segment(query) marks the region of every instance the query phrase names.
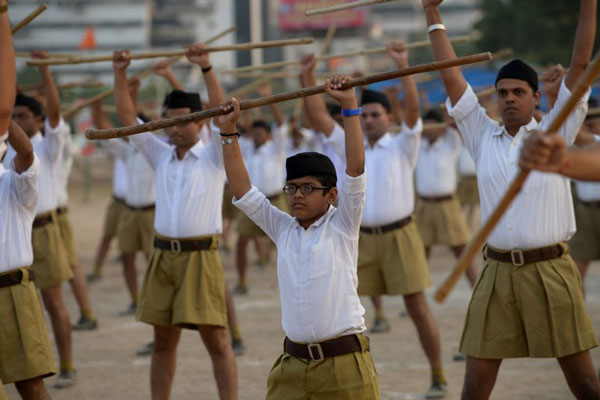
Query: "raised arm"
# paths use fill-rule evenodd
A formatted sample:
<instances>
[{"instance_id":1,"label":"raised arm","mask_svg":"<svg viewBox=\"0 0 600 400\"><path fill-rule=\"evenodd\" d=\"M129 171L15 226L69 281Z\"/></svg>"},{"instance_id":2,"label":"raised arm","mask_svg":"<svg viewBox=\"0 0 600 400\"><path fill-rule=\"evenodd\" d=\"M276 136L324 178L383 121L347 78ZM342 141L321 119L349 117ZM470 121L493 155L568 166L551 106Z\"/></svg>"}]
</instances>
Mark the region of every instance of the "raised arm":
<instances>
[{"instance_id":1,"label":"raised arm","mask_svg":"<svg viewBox=\"0 0 600 400\"><path fill-rule=\"evenodd\" d=\"M178 80L173 71L168 60L162 60L153 66L153 72L156 74L165 78L172 88L172 89L177 90L185 91L185 89L179 80Z\"/></svg>"},{"instance_id":2,"label":"raised arm","mask_svg":"<svg viewBox=\"0 0 600 400\"><path fill-rule=\"evenodd\" d=\"M281 127L285 122L283 114L280 110L276 103L268 105L278 126ZM257 90L259 97L267 97L272 95L272 88L270 83L266 83L268 84L261 85Z\"/></svg>"},{"instance_id":3,"label":"raised arm","mask_svg":"<svg viewBox=\"0 0 600 400\"><path fill-rule=\"evenodd\" d=\"M121 126L130 126L137 125L137 114L134 102L131 97L127 77L127 69L130 64L130 54L129 50L125 50L121 51L114 51L113 56L114 84L114 95L117 112L118 121Z\"/></svg>"},{"instance_id":4,"label":"raised arm","mask_svg":"<svg viewBox=\"0 0 600 400\"><path fill-rule=\"evenodd\" d=\"M12 121L10 123L8 141L16 153L14 160L15 168L17 173L21 173L27 170L31 166L34 161L34 153L33 146L28 137L18 124Z\"/></svg>"},{"instance_id":5,"label":"raised arm","mask_svg":"<svg viewBox=\"0 0 600 400\"><path fill-rule=\"evenodd\" d=\"M209 53L203 51L205 44L201 43L187 47L186 56L190 62L199 65L202 70L203 76L207 89L209 100L209 108L214 108L225 102L225 99L223 91L219 81L211 63Z\"/></svg>"},{"instance_id":6,"label":"raised arm","mask_svg":"<svg viewBox=\"0 0 600 400\"><path fill-rule=\"evenodd\" d=\"M236 124L241 112L239 102L236 98L232 98L231 101L221 105L221 109L231 112L214 119L215 123L220 130L220 133L223 139L223 159L229 187L236 199L241 199L251 188L250 178L244 163L237 136L234 134L237 130ZM222 136L224 135L232 135L230 136Z\"/></svg>"},{"instance_id":7,"label":"raised arm","mask_svg":"<svg viewBox=\"0 0 600 400\"><path fill-rule=\"evenodd\" d=\"M91 109L92 120L97 129L105 129L112 128L113 124L109 120L106 115L103 109L102 101L101 100L92 104Z\"/></svg>"},{"instance_id":8,"label":"raised arm","mask_svg":"<svg viewBox=\"0 0 600 400\"><path fill-rule=\"evenodd\" d=\"M460 99L464 93L467 87L467 83L461 71L460 67L455 67L441 70L441 76L452 105L455 105ZM457 58L454 48L449 40L445 28L432 30L429 34L435 60L440 61ZM432 28L432 26L437 25L443 27L441 15L439 11L439 6L443 0L422 0L424 10L428 27Z\"/></svg>"},{"instance_id":9,"label":"raised arm","mask_svg":"<svg viewBox=\"0 0 600 400\"><path fill-rule=\"evenodd\" d=\"M49 66L38 66L42 79L46 102L46 108L47 118L50 125L53 128L57 127L60 121L61 116L60 101L59 94L52 75ZM33 59L44 59L49 57L46 51L33 51L31 55Z\"/></svg>"},{"instance_id":10,"label":"raised arm","mask_svg":"<svg viewBox=\"0 0 600 400\"><path fill-rule=\"evenodd\" d=\"M364 142L358 112L355 116L343 117L343 121L345 134L346 172L350 177L356 177L363 174L365 165L365 155ZM339 105L345 110L354 110L358 108L358 104L356 98L354 89L340 90L343 85L351 79L347 76L335 76L327 80L326 87L326 91L328 95L338 102Z\"/></svg>"},{"instance_id":11,"label":"raised arm","mask_svg":"<svg viewBox=\"0 0 600 400\"><path fill-rule=\"evenodd\" d=\"M9 127L13 107L16 95L16 72L14 50L12 40L11 30L7 12L1 12L0 15L0 103L0 135L4 134ZM0 0L0 6L7 7L7 0Z\"/></svg>"},{"instance_id":12,"label":"raised arm","mask_svg":"<svg viewBox=\"0 0 600 400\"><path fill-rule=\"evenodd\" d=\"M583 75L591 59L593 50L596 32L597 0L581 0L579 18L578 23L570 66L565 79L565 82L568 89L572 90L575 86L577 82Z\"/></svg>"},{"instance_id":13,"label":"raised arm","mask_svg":"<svg viewBox=\"0 0 600 400\"><path fill-rule=\"evenodd\" d=\"M385 88L383 92L385 93L389 100L391 105L392 111L392 115L395 123L399 125L403 122L404 117L403 116L403 112L401 102L397 95L400 93L400 88L397 86L392 86Z\"/></svg>"},{"instance_id":14,"label":"raised arm","mask_svg":"<svg viewBox=\"0 0 600 400\"><path fill-rule=\"evenodd\" d=\"M420 117L419 96L416 83L412 75L409 75L402 78L402 83L404 95L404 102L405 106L403 118L403 122L410 128L414 127ZM390 56L396 63L399 69L407 68L409 67L408 52L403 42L391 42L387 44L388 53Z\"/></svg>"},{"instance_id":15,"label":"raised arm","mask_svg":"<svg viewBox=\"0 0 600 400\"><path fill-rule=\"evenodd\" d=\"M312 123L314 129L324 134L328 137L333 131L335 124L335 122L329 113L323 99L320 95L304 97L304 109ZM301 59L301 68L300 83L303 88L308 87L316 86L316 80L314 72L316 65L315 57L314 54L308 54Z\"/></svg>"}]
</instances>

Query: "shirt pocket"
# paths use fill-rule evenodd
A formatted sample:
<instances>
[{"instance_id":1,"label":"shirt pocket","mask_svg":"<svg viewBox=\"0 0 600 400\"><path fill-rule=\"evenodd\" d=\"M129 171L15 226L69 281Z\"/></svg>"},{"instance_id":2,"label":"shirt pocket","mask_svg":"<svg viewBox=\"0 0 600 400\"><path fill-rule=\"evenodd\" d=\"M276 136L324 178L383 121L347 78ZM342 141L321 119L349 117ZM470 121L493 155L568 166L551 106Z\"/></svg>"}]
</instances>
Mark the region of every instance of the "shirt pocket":
<instances>
[{"instance_id":1,"label":"shirt pocket","mask_svg":"<svg viewBox=\"0 0 600 400\"><path fill-rule=\"evenodd\" d=\"M320 279L332 275L335 266L334 261L333 244L331 238L315 245L311 246L310 251L310 257L308 278L311 280Z\"/></svg>"},{"instance_id":2,"label":"shirt pocket","mask_svg":"<svg viewBox=\"0 0 600 400\"><path fill-rule=\"evenodd\" d=\"M192 169L187 172L184 171L184 175L182 179L185 184L183 184L191 189L188 193L189 197L194 199L199 197L205 195L206 191L206 182L203 174L207 172L197 169Z\"/></svg>"}]
</instances>

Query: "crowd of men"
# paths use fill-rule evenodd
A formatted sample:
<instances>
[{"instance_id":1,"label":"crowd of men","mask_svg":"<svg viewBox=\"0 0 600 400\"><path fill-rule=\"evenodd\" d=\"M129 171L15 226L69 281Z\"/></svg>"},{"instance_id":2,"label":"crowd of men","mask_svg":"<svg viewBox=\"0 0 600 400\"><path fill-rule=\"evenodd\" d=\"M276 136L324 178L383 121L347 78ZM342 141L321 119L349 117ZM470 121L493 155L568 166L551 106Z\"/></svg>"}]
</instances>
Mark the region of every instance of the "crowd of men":
<instances>
[{"instance_id":1,"label":"crowd of men","mask_svg":"<svg viewBox=\"0 0 600 400\"><path fill-rule=\"evenodd\" d=\"M402 296L432 374L426 398L444 398L448 389L441 358L440 333L424 292L432 283L428 264L432 246L443 245L459 259L471 238L469 213L462 208L480 202L482 221L490 216L520 168L534 169L523 188L487 240L482 271L470 265L464 274L473 288L459 350L466 362L462 399L489 399L503 358L557 358L572 394L579 399L600 399L600 385L589 352L598 343L585 307L583 279L590 262L600 258L600 183L583 181L600 180L600 116L587 112L596 105L588 89L556 133L543 134L568 101L591 60L596 32L597 0L582 0L570 67L551 66L540 84L537 72L523 60L514 60L501 67L495 81L497 101L494 110L484 108L458 66L439 71L448 96L445 108L422 109L414 77L402 77L402 100L368 88L357 90L344 88L350 77L335 74L325 81L326 95L303 98L303 118L286 118L275 103L270 106L274 122L242 115L239 98L227 98L203 43L189 46L185 57L201 70L209 99L187 91L164 61L154 68L173 88L162 104L161 117L172 118L209 108L221 108L223 116L166 128L164 133L148 132L102 142L101 147L114 158L113 198L109 206L93 270L86 279L78 263L69 213L67 187L73 158L72 131L61 114L59 94L48 66L39 67L44 94L31 97L17 91L15 60L6 0L0 0L0 129L0 263L0 381L14 384L23 399L49 399L43 378L59 373L53 386L65 389L77 383L71 331L98 329L86 286L100 279L112 239L117 237L124 279L132 302L121 312L153 327L153 340L137 352L151 355L150 379L152 399L169 399L182 329L197 330L210 357L220 400L238 398L236 357L245 351L231 296L248 294L248 247L255 246L261 263L267 263L275 248L285 346L267 378L267 399L380 399L380 390L369 341L360 295L370 297L376 316L369 330L373 334L390 331L381 296ZM149 121L137 104L140 79L128 76L131 54L126 50L113 52L114 92L118 125L126 128ZM443 0L421 0L434 56L437 62L457 58L438 9ZM239 281L231 292L224 279L220 249L228 246L233 225L237 231L235 258ZM302 59L299 81L302 88L317 86L315 57L311 53ZM68 280L80 310L80 319L72 327L61 291ZM399 69L409 67L408 52L402 42L389 42L388 53ZM100 102L91 107L96 128L113 127ZM41 304L48 312L60 364L56 369ZM147 262L143 282L138 289L136 253L142 252ZM542 90L552 102L549 111L541 116L538 111ZM272 95L269 84L258 89L261 97ZM47 58L45 51L35 51L33 58ZM0 400L7 398L0 384Z\"/></svg>"}]
</instances>

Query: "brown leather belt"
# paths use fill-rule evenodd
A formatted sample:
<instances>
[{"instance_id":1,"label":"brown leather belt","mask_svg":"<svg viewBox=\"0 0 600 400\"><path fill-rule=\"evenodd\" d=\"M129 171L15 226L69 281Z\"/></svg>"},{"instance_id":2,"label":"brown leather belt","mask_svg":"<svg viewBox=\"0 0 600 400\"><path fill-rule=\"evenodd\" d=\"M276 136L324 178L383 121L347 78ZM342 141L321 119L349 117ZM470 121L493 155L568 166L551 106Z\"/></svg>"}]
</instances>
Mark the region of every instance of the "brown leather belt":
<instances>
[{"instance_id":1,"label":"brown leather belt","mask_svg":"<svg viewBox=\"0 0 600 400\"><path fill-rule=\"evenodd\" d=\"M527 250L514 250L507 252L499 252L494 250L487 246L484 254L489 258L502 262L511 263L516 266L521 266L527 264L550 260L561 257L565 253L565 249L560 244L556 244L550 246Z\"/></svg>"},{"instance_id":2,"label":"brown leather belt","mask_svg":"<svg viewBox=\"0 0 600 400\"><path fill-rule=\"evenodd\" d=\"M16 285L21 283L23 279L24 275L22 270L18 270L10 273L5 274L0 276L0 288L3 288ZM35 275L33 270L28 269L29 279L31 282L35 281Z\"/></svg>"},{"instance_id":3,"label":"brown leather belt","mask_svg":"<svg viewBox=\"0 0 600 400\"><path fill-rule=\"evenodd\" d=\"M112 196L114 201L116 202L125 204L125 203L124 199L123 199L119 197L114 194Z\"/></svg>"},{"instance_id":4,"label":"brown leather belt","mask_svg":"<svg viewBox=\"0 0 600 400\"><path fill-rule=\"evenodd\" d=\"M66 207L60 207L58 208L57 209L57 215L66 214L68 212L68 208Z\"/></svg>"},{"instance_id":5,"label":"brown leather belt","mask_svg":"<svg viewBox=\"0 0 600 400\"><path fill-rule=\"evenodd\" d=\"M211 249L210 248L212 244L212 239L194 240L180 240L176 239L170 240L163 240L155 237L154 242L154 247L163 250L169 250L175 253L179 253L183 251L199 251Z\"/></svg>"},{"instance_id":6,"label":"brown leather belt","mask_svg":"<svg viewBox=\"0 0 600 400\"><path fill-rule=\"evenodd\" d=\"M591 208L600 208L600 201L581 201L580 199L580 203L585 206Z\"/></svg>"},{"instance_id":7,"label":"brown leather belt","mask_svg":"<svg viewBox=\"0 0 600 400\"><path fill-rule=\"evenodd\" d=\"M347 335L342 337L318 343L304 344L295 343L286 337L284 343L284 351L294 357L308 360L319 361L324 359L358 351L362 351L361 345L357 335ZM368 347L365 351L369 351Z\"/></svg>"},{"instance_id":8,"label":"brown leather belt","mask_svg":"<svg viewBox=\"0 0 600 400\"><path fill-rule=\"evenodd\" d=\"M426 202L441 202L449 200L452 200L453 196L452 194L448 195L436 197L419 196L419 199Z\"/></svg>"},{"instance_id":9,"label":"brown leather belt","mask_svg":"<svg viewBox=\"0 0 600 400\"><path fill-rule=\"evenodd\" d=\"M52 214L49 214L49 215L42 217L36 218L34 219L32 227L35 228L42 227L52 222L53 221Z\"/></svg>"},{"instance_id":10,"label":"brown leather belt","mask_svg":"<svg viewBox=\"0 0 600 400\"><path fill-rule=\"evenodd\" d=\"M135 211L146 211L155 209L155 204L148 205L144 206L132 206L128 204L125 204L128 209Z\"/></svg>"},{"instance_id":11,"label":"brown leather belt","mask_svg":"<svg viewBox=\"0 0 600 400\"><path fill-rule=\"evenodd\" d=\"M392 223L386 225L375 227L371 227L361 226L360 229L361 232L369 234L381 234L401 228L407 225L411 222L412 218L413 217L409 216L408 217Z\"/></svg>"}]
</instances>

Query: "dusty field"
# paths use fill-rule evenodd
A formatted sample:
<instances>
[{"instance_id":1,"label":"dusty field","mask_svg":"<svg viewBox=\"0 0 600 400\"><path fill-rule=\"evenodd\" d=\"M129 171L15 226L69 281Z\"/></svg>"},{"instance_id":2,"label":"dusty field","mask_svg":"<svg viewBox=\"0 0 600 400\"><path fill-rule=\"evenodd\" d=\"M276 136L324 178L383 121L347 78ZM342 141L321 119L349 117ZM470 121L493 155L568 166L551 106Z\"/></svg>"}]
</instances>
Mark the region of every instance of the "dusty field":
<instances>
[{"instance_id":1,"label":"dusty field","mask_svg":"<svg viewBox=\"0 0 600 400\"><path fill-rule=\"evenodd\" d=\"M63 390L50 389L53 399L122 399L133 400L150 398L149 381L150 357L135 357L135 350L152 339L150 326L137 322L131 317L119 317L118 312L127 306L129 302L119 264L108 262L104 270L104 279L90 287L92 302L100 324L96 332L73 332L75 363L79 376L79 382L75 387ZM235 298L239 321L247 350L246 354L238 358L240 399L252 400L264 398L268 373L272 364L280 352L283 335L280 324L280 311L275 264L262 268L255 266L250 267L250 292L248 296ZM418 342L415 330L410 320L398 316L403 307L401 298L385 298L385 307L392 326L391 333L371 335L373 355L380 378L382 399L417 399L427 389L429 382L429 368ZM511 360L504 362L492 399L565 399L571 397L558 366L554 360ZM91 271L94 253L101 234L102 222L111 191L107 183L92 186L90 201L83 201L83 190L78 184L73 187L70 208L81 266L86 273ZM172 395L172 399L217 399L209 358L197 334L187 331L183 335L180 347L178 365ZM441 330L444 362L449 383L449 399L457 399L461 389L465 363L452 362L452 355L456 350L470 293L467 283L463 281L445 305L437 305L430 297L430 303ZM592 267L587 282L589 307L596 329L600 329L600 269ZM454 264L451 254L444 249L435 249L430 266L435 284L439 283ZM222 254L227 281L232 287L236 282L232 254ZM79 315L70 287L65 284L64 292L72 320L76 320ZM370 302L364 299L368 323L372 322L373 314ZM10 399L19 398L11 384L7 389ZM141 281L146 266L139 258L138 267ZM600 366L600 352L596 349L593 353L596 364ZM50 388L54 377L45 380ZM114 243L110 259L116 255Z\"/></svg>"}]
</instances>

